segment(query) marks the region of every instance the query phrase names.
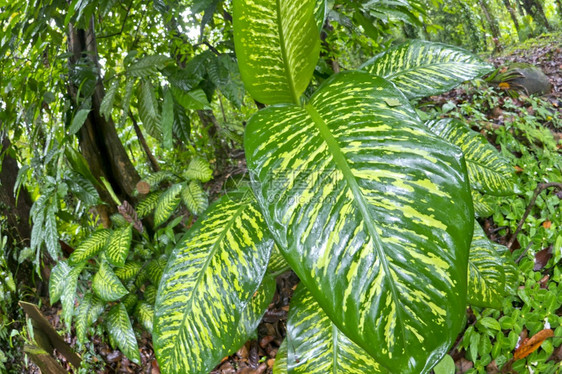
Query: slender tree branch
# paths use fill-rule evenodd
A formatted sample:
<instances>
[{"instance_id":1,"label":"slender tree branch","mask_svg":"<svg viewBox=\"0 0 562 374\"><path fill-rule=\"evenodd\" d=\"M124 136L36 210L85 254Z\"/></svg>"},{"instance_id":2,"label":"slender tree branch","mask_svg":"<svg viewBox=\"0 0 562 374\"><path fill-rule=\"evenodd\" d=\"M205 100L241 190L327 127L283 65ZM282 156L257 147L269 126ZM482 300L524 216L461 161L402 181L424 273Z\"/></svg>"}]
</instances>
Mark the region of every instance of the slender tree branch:
<instances>
[{"instance_id":1,"label":"slender tree branch","mask_svg":"<svg viewBox=\"0 0 562 374\"><path fill-rule=\"evenodd\" d=\"M129 111L129 117L131 118L135 132L138 138L140 144L148 159L152 169L155 173L161 170L156 159L151 151L141 130L138 124L131 111Z\"/></svg>"},{"instance_id":2,"label":"slender tree branch","mask_svg":"<svg viewBox=\"0 0 562 374\"><path fill-rule=\"evenodd\" d=\"M512 246L521 230L523 225L530 213L536 202L538 195L544 190L549 188L553 188L562 189L562 183L551 182L549 183L540 183L536 188L534 194L529 203L525 212L518 225L516 230L511 237L507 245L507 247L511 250Z\"/></svg>"},{"instance_id":3,"label":"slender tree branch","mask_svg":"<svg viewBox=\"0 0 562 374\"><path fill-rule=\"evenodd\" d=\"M98 36L97 38L100 39L113 37L119 35L121 35L123 32L133 4L133 0L132 0L129 5L130 6L126 9L126 13L121 26L120 31L105 35Z\"/></svg>"}]
</instances>

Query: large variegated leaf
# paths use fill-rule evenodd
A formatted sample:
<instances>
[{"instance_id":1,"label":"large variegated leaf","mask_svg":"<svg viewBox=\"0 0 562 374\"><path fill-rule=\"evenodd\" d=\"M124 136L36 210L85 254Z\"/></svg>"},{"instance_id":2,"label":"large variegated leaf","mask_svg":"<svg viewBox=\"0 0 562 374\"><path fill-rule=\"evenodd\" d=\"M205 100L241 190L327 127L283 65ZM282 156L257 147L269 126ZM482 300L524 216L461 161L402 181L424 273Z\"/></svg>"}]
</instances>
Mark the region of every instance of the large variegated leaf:
<instances>
[{"instance_id":1,"label":"large variegated leaf","mask_svg":"<svg viewBox=\"0 0 562 374\"><path fill-rule=\"evenodd\" d=\"M51 305L55 304L60 298L65 288L65 286L68 280L68 275L72 269L67 263L66 261L61 261L52 269L49 281L49 296Z\"/></svg>"},{"instance_id":2,"label":"large variegated leaf","mask_svg":"<svg viewBox=\"0 0 562 374\"><path fill-rule=\"evenodd\" d=\"M410 99L424 97L438 94L448 91L463 82L483 75L493 71L493 66L482 61L476 56L460 48L443 44L419 40L411 40L405 43L390 49L376 56L363 65L363 69L371 73L385 78L391 81Z\"/></svg>"},{"instance_id":3,"label":"large variegated leaf","mask_svg":"<svg viewBox=\"0 0 562 374\"><path fill-rule=\"evenodd\" d=\"M212 177L212 170L209 164L206 160L199 158L193 158L190 162L187 168L184 173L184 177L191 179L198 180L202 182L208 182Z\"/></svg>"},{"instance_id":4,"label":"large variegated leaf","mask_svg":"<svg viewBox=\"0 0 562 374\"><path fill-rule=\"evenodd\" d=\"M184 187L181 193L182 200L191 213L198 215L200 214L208 207L208 199L207 195L198 181L192 181Z\"/></svg>"},{"instance_id":5,"label":"large variegated leaf","mask_svg":"<svg viewBox=\"0 0 562 374\"><path fill-rule=\"evenodd\" d=\"M128 290L123 285L117 276L106 261L103 261L98 271L92 281L92 288L98 297L107 302L116 301L128 293Z\"/></svg>"},{"instance_id":6,"label":"large variegated leaf","mask_svg":"<svg viewBox=\"0 0 562 374\"><path fill-rule=\"evenodd\" d=\"M207 210L206 215L191 228L185 240L172 254L160 283L155 309L154 343L161 371L165 373L208 373L222 358L230 353L238 329L265 272L273 244L261 215L251 194L246 191L246 195L239 193L224 196Z\"/></svg>"},{"instance_id":7,"label":"large variegated leaf","mask_svg":"<svg viewBox=\"0 0 562 374\"><path fill-rule=\"evenodd\" d=\"M135 310L135 315L140 323L148 332L152 333L153 329L154 307L146 302L139 302Z\"/></svg>"},{"instance_id":8,"label":"large variegated leaf","mask_svg":"<svg viewBox=\"0 0 562 374\"><path fill-rule=\"evenodd\" d=\"M506 158L501 155L483 136L473 131L461 122L450 118L426 122L426 126L434 133L452 143L460 147L465 156L470 182L473 188L492 195L509 195L514 193L514 186L513 182L514 174L514 169Z\"/></svg>"},{"instance_id":9,"label":"large variegated leaf","mask_svg":"<svg viewBox=\"0 0 562 374\"><path fill-rule=\"evenodd\" d=\"M115 342L124 355L132 361L140 365L140 355L137 342L130 320L130 318L125 307L122 303L118 303L110 310L105 321L107 329L111 339Z\"/></svg>"},{"instance_id":10,"label":"large variegated leaf","mask_svg":"<svg viewBox=\"0 0 562 374\"><path fill-rule=\"evenodd\" d=\"M485 197L481 195L478 191L472 190L471 193L472 193L473 203L474 208L476 217L486 218L491 216L495 212Z\"/></svg>"},{"instance_id":11,"label":"large variegated leaf","mask_svg":"<svg viewBox=\"0 0 562 374\"><path fill-rule=\"evenodd\" d=\"M80 303L76 317L76 324L75 322L76 330L76 334L78 342L82 344L86 343L86 337L89 324L88 325L89 320L90 310L92 306L92 293L88 293L81 299Z\"/></svg>"},{"instance_id":12,"label":"large variegated leaf","mask_svg":"<svg viewBox=\"0 0 562 374\"><path fill-rule=\"evenodd\" d=\"M383 368L363 349L346 337L332 322L324 312L304 285L300 285L293 296L287 323L287 373L322 374L328 373L337 374L368 374L385 373L388 372Z\"/></svg>"},{"instance_id":13,"label":"large variegated leaf","mask_svg":"<svg viewBox=\"0 0 562 374\"><path fill-rule=\"evenodd\" d=\"M278 350L277 354L275 358L275 363L272 372L274 374L283 374L287 373L287 339L285 339L282 343Z\"/></svg>"},{"instance_id":14,"label":"large variegated leaf","mask_svg":"<svg viewBox=\"0 0 562 374\"><path fill-rule=\"evenodd\" d=\"M182 183L176 183L167 189L160 197L158 201L155 209L154 214L155 225L159 225L165 222L173 213L177 207L181 199L179 196L183 187Z\"/></svg>"},{"instance_id":15,"label":"large variegated leaf","mask_svg":"<svg viewBox=\"0 0 562 374\"><path fill-rule=\"evenodd\" d=\"M81 264L69 270L65 284L64 289L61 295L62 315L62 319L65 321L67 329L70 329L74 312L75 301L76 297L76 293L78 278L85 265Z\"/></svg>"},{"instance_id":16,"label":"large variegated leaf","mask_svg":"<svg viewBox=\"0 0 562 374\"><path fill-rule=\"evenodd\" d=\"M105 251L106 257L109 262L114 265L120 267L124 266L128 255L132 239L132 226L130 223L128 226L115 230L110 237Z\"/></svg>"},{"instance_id":17,"label":"large variegated leaf","mask_svg":"<svg viewBox=\"0 0 562 374\"><path fill-rule=\"evenodd\" d=\"M421 124L406 98L390 83L381 78L360 72L348 72L328 79L304 108L292 105L269 107L255 114L249 122L245 134L246 155L255 193L270 228L290 265L339 329L370 353L379 363L400 373L425 373L441 358L460 330L466 304L467 259L472 231L473 212L465 165L460 149L435 136Z\"/></svg>"},{"instance_id":18,"label":"large variegated leaf","mask_svg":"<svg viewBox=\"0 0 562 374\"><path fill-rule=\"evenodd\" d=\"M260 0L233 0L234 39L241 76L247 89L254 99L265 104L292 103L300 103L300 97L308 85L319 57L320 44L319 33L315 18L316 0L286 0L282 1Z\"/></svg>"},{"instance_id":19,"label":"large variegated leaf","mask_svg":"<svg viewBox=\"0 0 562 374\"><path fill-rule=\"evenodd\" d=\"M95 232L78 246L70 256L68 261L70 265L75 265L89 259L98 253L104 248L109 237L111 233L111 231L107 229L102 229Z\"/></svg>"},{"instance_id":20,"label":"large variegated leaf","mask_svg":"<svg viewBox=\"0 0 562 374\"><path fill-rule=\"evenodd\" d=\"M486 307L501 308L506 288L504 267L504 262L501 256L487 237L479 224L475 220L474 225L474 234L470 250L469 257L468 290L468 303L475 306Z\"/></svg>"}]
</instances>

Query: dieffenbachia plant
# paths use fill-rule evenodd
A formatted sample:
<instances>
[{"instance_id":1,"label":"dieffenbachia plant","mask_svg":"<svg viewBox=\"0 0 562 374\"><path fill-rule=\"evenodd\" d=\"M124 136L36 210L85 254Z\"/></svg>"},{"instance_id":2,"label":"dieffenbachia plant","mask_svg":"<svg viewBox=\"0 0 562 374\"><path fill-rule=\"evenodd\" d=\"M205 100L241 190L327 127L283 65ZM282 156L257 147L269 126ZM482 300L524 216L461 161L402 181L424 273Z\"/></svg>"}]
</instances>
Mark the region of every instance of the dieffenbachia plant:
<instances>
[{"instance_id":1,"label":"dieffenbachia plant","mask_svg":"<svg viewBox=\"0 0 562 374\"><path fill-rule=\"evenodd\" d=\"M234 37L240 72L249 93L258 101L269 106L256 113L247 124L244 143L253 191L225 196L209 208L174 251L162 276L155 307L154 345L160 366L164 373L207 373L225 356L235 351L250 334L268 305L263 279L268 283L268 258L277 258L277 249L302 281L291 305L287 337L275 368L275 373L427 373L446 354L462 327L467 301L467 289L481 292L469 294L469 300L485 306L496 302L487 300L505 289L505 271L500 286L489 284L495 280L474 278L468 266L488 266L490 251L478 231L471 250L475 223L471 184L494 190L499 184L477 161L471 170L469 150L455 145L453 134L421 122L408 99L442 92L493 69L461 49L417 41L390 50L366 64L365 71L342 72L326 80L311 97L303 97L319 57L318 0L233 0ZM477 289L481 281L492 291Z\"/></svg>"}]
</instances>

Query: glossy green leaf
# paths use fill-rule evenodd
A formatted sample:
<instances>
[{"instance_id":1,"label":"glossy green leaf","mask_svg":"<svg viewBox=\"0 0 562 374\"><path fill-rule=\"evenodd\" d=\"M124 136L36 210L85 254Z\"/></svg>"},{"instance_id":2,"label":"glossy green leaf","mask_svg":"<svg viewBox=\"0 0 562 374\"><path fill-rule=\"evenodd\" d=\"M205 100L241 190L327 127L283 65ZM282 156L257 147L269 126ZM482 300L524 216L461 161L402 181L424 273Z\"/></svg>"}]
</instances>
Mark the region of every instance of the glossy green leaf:
<instances>
[{"instance_id":1,"label":"glossy green leaf","mask_svg":"<svg viewBox=\"0 0 562 374\"><path fill-rule=\"evenodd\" d=\"M155 309L154 344L161 371L167 373L207 373L229 354L245 311L249 306L265 272L273 241L270 237L262 217L251 194L247 192L225 195L209 208L190 230L184 242L174 250L160 283Z\"/></svg>"},{"instance_id":2,"label":"glossy green leaf","mask_svg":"<svg viewBox=\"0 0 562 374\"><path fill-rule=\"evenodd\" d=\"M61 252L57 227L56 218L55 214L57 209L56 205L51 205L45 210L44 225L44 240L47 251L51 257L51 258L55 259L59 258L59 255Z\"/></svg>"},{"instance_id":3,"label":"glossy green leaf","mask_svg":"<svg viewBox=\"0 0 562 374\"><path fill-rule=\"evenodd\" d=\"M124 355L136 364L140 365L140 355L135 335L127 312L125 307L122 303L118 303L110 310L105 320L108 333L115 342Z\"/></svg>"},{"instance_id":4,"label":"glossy green leaf","mask_svg":"<svg viewBox=\"0 0 562 374\"><path fill-rule=\"evenodd\" d=\"M68 131L70 135L74 135L75 134L80 130L87 118L91 110L92 109L80 109L75 115L72 121Z\"/></svg>"},{"instance_id":5,"label":"glossy green leaf","mask_svg":"<svg viewBox=\"0 0 562 374\"><path fill-rule=\"evenodd\" d=\"M209 164L206 160L199 158L193 158L190 162L187 168L184 173L184 177L188 179L192 179L202 181L200 182L205 182L209 181L212 177L213 172Z\"/></svg>"},{"instance_id":6,"label":"glossy green leaf","mask_svg":"<svg viewBox=\"0 0 562 374\"><path fill-rule=\"evenodd\" d=\"M129 225L119 229L115 229L108 240L107 246L105 250L106 257L109 262L115 266L120 267L124 266L128 255L131 244L132 238L132 226L130 223Z\"/></svg>"},{"instance_id":7,"label":"glossy green leaf","mask_svg":"<svg viewBox=\"0 0 562 374\"><path fill-rule=\"evenodd\" d=\"M107 229L102 229L95 232L88 238L82 242L80 244L72 253L69 258L68 262L72 266L85 261L89 259L100 252L105 246L108 239L111 234L111 231Z\"/></svg>"},{"instance_id":8,"label":"glossy green leaf","mask_svg":"<svg viewBox=\"0 0 562 374\"><path fill-rule=\"evenodd\" d=\"M192 181L184 187L181 193L182 200L190 212L196 215L198 215L205 211L208 205L208 199L207 195L198 181Z\"/></svg>"},{"instance_id":9,"label":"glossy green leaf","mask_svg":"<svg viewBox=\"0 0 562 374\"><path fill-rule=\"evenodd\" d=\"M315 14L315 20L318 30L322 30L328 11L328 4L326 0L316 0L315 5L314 16Z\"/></svg>"},{"instance_id":10,"label":"glossy green leaf","mask_svg":"<svg viewBox=\"0 0 562 374\"><path fill-rule=\"evenodd\" d=\"M478 191L472 190L471 193L472 193L473 203L476 217L486 218L491 216L494 212L492 206L490 205L485 197L481 195Z\"/></svg>"},{"instance_id":11,"label":"glossy green leaf","mask_svg":"<svg viewBox=\"0 0 562 374\"><path fill-rule=\"evenodd\" d=\"M503 268L503 261L491 242L486 236L478 222L474 221L474 234L470 250L469 257L468 290L468 303L475 306L486 307L501 308L505 291L505 274Z\"/></svg>"},{"instance_id":12,"label":"glossy green leaf","mask_svg":"<svg viewBox=\"0 0 562 374\"><path fill-rule=\"evenodd\" d=\"M86 338L87 332L89 325L89 320L90 310L92 306L92 294L88 293L81 299L80 303L76 317L76 324L75 322L77 340L82 344L86 343Z\"/></svg>"},{"instance_id":13,"label":"glossy green leaf","mask_svg":"<svg viewBox=\"0 0 562 374\"><path fill-rule=\"evenodd\" d=\"M61 261L52 269L49 281L49 297L51 305L55 304L60 298L65 288L69 273L72 269L67 263L66 261Z\"/></svg>"},{"instance_id":14,"label":"glossy green leaf","mask_svg":"<svg viewBox=\"0 0 562 374\"><path fill-rule=\"evenodd\" d=\"M287 355L288 373L317 374L331 373L336 374L362 374L366 373L373 374L387 372L363 349L349 339L336 327L318 304L309 291L303 285L299 285L292 298L287 325L287 344L288 350Z\"/></svg>"},{"instance_id":15,"label":"glossy green leaf","mask_svg":"<svg viewBox=\"0 0 562 374\"><path fill-rule=\"evenodd\" d=\"M320 44L319 32L315 18L316 0L289 0L281 1L259 0L233 0L234 41L241 75L246 88L254 99L265 104L292 103L300 103L300 97L308 85L319 58Z\"/></svg>"},{"instance_id":16,"label":"glossy green leaf","mask_svg":"<svg viewBox=\"0 0 562 374\"><path fill-rule=\"evenodd\" d=\"M268 273L273 274L281 272L281 271L290 269L289 265L279 250L277 246L274 246L271 253L270 260L268 266Z\"/></svg>"},{"instance_id":17,"label":"glossy green leaf","mask_svg":"<svg viewBox=\"0 0 562 374\"><path fill-rule=\"evenodd\" d=\"M488 194L495 195L510 195L514 193L514 169L506 158L501 155L483 136L473 131L461 122L453 119L448 118L435 121L430 121L426 122L426 126L434 133L461 148L465 156L469 178L472 187Z\"/></svg>"},{"instance_id":18,"label":"glossy green leaf","mask_svg":"<svg viewBox=\"0 0 562 374\"><path fill-rule=\"evenodd\" d=\"M287 339L284 339L281 345L278 350L275 360L274 366L272 372L272 374L286 374L287 372Z\"/></svg>"},{"instance_id":19,"label":"glossy green leaf","mask_svg":"<svg viewBox=\"0 0 562 374\"><path fill-rule=\"evenodd\" d=\"M155 208L154 215L155 224L156 226L160 225L166 221L173 213L177 207L180 201L180 193L183 187L182 183L177 183L168 188L160 197Z\"/></svg>"},{"instance_id":20,"label":"glossy green leaf","mask_svg":"<svg viewBox=\"0 0 562 374\"><path fill-rule=\"evenodd\" d=\"M129 116L130 106L134 88L135 87L136 79L129 78L126 82L125 87L125 92L123 96L122 103L122 112L119 123L119 126L123 126Z\"/></svg>"},{"instance_id":21,"label":"glossy green leaf","mask_svg":"<svg viewBox=\"0 0 562 374\"><path fill-rule=\"evenodd\" d=\"M111 113L113 109L116 96L119 86L120 81L117 79L112 82L112 83L108 90L106 91L104 96L100 105L100 114L108 121L111 117Z\"/></svg>"},{"instance_id":22,"label":"glossy green leaf","mask_svg":"<svg viewBox=\"0 0 562 374\"><path fill-rule=\"evenodd\" d=\"M205 93L202 89L198 89L186 91L173 86L171 89L174 97L179 104L184 108L188 110L197 110L210 109L209 103L207 97Z\"/></svg>"},{"instance_id":23,"label":"glossy green leaf","mask_svg":"<svg viewBox=\"0 0 562 374\"><path fill-rule=\"evenodd\" d=\"M98 271L92 281L92 288L96 295L105 301L116 301L128 293L128 290L123 285L108 263L103 261Z\"/></svg>"},{"instance_id":24,"label":"glossy green leaf","mask_svg":"<svg viewBox=\"0 0 562 374\"><path fill-rule=\"evenodd\" d=\"M455 374L456 372L455 362L451 356L447 354L444 357L434 369L434 373L437 374Z\"/></svg>"},{"instance_id":25,"label":"glossy green leaf","mask_svg":"<svg viewBox=\"0 0 562 374\"><path fill-rule=\"evenodd\" d=\"M135 315L140 324L149 332L152 334L153 329L154 307L146 302L139 302L135 310Z\"/></svg>"},{"instance_id":26,"label":"glossy green leaf","mask_svg":"<svg viewBox=\"0 0 562 374\"><path fill-rule=\"evenodd\" d=\"M368 61L362 68L370 73L390 80L410 99L425 97L446 92L465 81L473 79L493 71L493 66L482 61L476 56L460 48L443 44L419 40L411 40L405 43L389 49Z\"/></svg>"},{"instance_id":27,"label":"glossy green leaf","mask_svg":"<svg viewBox=\"0 0 562 374\"><path fill-rule=\"evenodd\" d=\"M467 258L473 227L473 209L463 156L460 150L434 135L421 123L405 97L389 82L361 71L337 74L325 82L304 108L290 105L269 107L255 114L247 125L245 137L246 155L254 190L269 227L290 265L338 328L386 367L401 373L425 373L440 360L460 330L466 304ZM387 106L385 99L400 100L401 106Z\"/></svg>"},{"instance_id":28,"label":"glossy green leaf","mask_svg":"<svg viewBox=\"0 0 562 374\"><path fill-rule=\"evenodd\" d=\"M140 87L139 98L139 105L138 112L144 128L148 133L148 134L157 139L162 139L161 123L160 125L161 119L158 109L154 88L149 80L143 80Z\"/></svg>"},{"instance_id":29,"label":"glossy green leaf","mask_svg":"<svg viewBox=\"0 0 562 374\"><path fill-rule=\"evenodd\" d=\"M62 319L65 321L67 329L69 330L72 322L72 318L74 313L76 294L78 278L84 266L85 265L81 264L71 269L67 276L65 285L63 291L61 295L62 315Z\"/></svg>"}]
</instances>

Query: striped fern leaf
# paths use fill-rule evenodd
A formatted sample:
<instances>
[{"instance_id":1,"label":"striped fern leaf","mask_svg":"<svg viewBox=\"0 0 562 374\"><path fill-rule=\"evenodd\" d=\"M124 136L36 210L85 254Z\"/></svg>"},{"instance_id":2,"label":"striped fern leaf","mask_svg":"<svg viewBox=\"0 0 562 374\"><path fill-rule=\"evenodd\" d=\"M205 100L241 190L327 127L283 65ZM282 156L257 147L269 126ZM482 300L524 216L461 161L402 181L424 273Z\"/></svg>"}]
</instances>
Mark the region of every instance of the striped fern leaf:
<instances>
[{"instance_id":1,"label":"striped fern leaf","mask_svg":"<svg viewBox=\"0 0 562 374\"><path fill-rule=\"evenodd\" d=\"M72 269L67 263L66 261L61 261L52 269L49 281L49 296L51 305L55 304L60 298L65 288L69 273Z\"/></svg>"},{"instance_id":2,"label":"striped fern leaf","mask_svg":"<svg viewBox=\"0 0 562 374\"><path fill-rule=\"evenodd\" d=\"M129 225L115 230L110 236L105 250L105 254L108 261L115 266L120 267L124 266L128 255L132 240L132 227L133 227L130 223Z\"/></svg>"},{"instance_id":3,"label":"striped fern leaf","mask_svg":"<svg viewBox=\"0 0 562 374\"><path fill-rule=\"evenodd\" d=\"M149 55L144 57L138 61L130 65L126 70L127 74L134 77L145 78L156 74L157 71L163 69L168 63L172 61L169 57L160 55Z\"/></svg>"},{"instance_id":4,"label":"striped fern leaf","mask_svg":"<svg viewBox=\"0 0 562 374\"><path fill-rule=\"evenodd\" d=\"M365 63L362 68L370 73L390 80L410 99L425 97L446 92L465 81L479 77L493 71L493 66L482 61L474 55L460 48L443 44L419 40L410 40L410 41L387 50Z\"/></svg>"},{"instance_id":5,"label":"striped fern leaf","mask_svg":"<svg viewBox=\"0 0 562 374\"><path fill-rule=\"evenodd\" d=\"M145 129L149 135L157 139L162 139L162 134L160 121L161 121L153 85L149 80L143 80L140 85L139 100L139 115Z\"/></svg>"},{"instance_id":6,"label":"striped fern leaf","mask_svg":"<svg viewBox=\"0 0 562 374\"><path fill-rule=\"evenodd\" d=\"M136 339L130 320L129 316L125 307L122 303L118 303L110 310L105 321L107 330L111 338L127 358L138 365L140 365L140 355Z\"/></svg>"},{"instance_id":7,"label":"striped fern leaf","mask_svg":"<svg viewBox=\"0 0 562 374\"><path fill-rule=\"evenodd\" d=\"M80 244L70 256L68 260L69 264L73 266L77 264L85 261L102 251L106 244L108 239L111 235L111 231L107 229L102 229L95 232L88 238L82 242Z\"/></svg>"},{"instance_id":8,"label":"striped fern leaf","mask_svg":"<svg viewBox=\"0 0 562 374\"><path fill-rule=\"evenodd\" d=\"M434 133L461 148L465 156L470 181L473 188L492 195L510 195L514 193L514 169L506 158L501 155L483 136L473 131L461 122L450 118L426 122L426 126Z\"/></svg>"},{"instance_id":9,"label":"striped fern leaf","mask_svg":"<svg viewBox=\"0 0 562 374\"><path fill-rule=\"evenodd\" d=\"M154 211L154 215L155 225L157 226L162 224L170 218L179 204L181 199L180 196L183 186L181 183L177 183L168 188L160 197L158 201Z\"/></svg>"},{"instance_id":10,"label":"striped fern leaf","mask_svg":"<svg viewBox=\"0 0 562 374\"><path fill-rule=\"evenodd\" d=\"M309 83L319 58L320 44L319 31L315 17L316 0L291 0L281 1L259 0L248 1L244 0L234 0L233 7L234 41L241 75L246 88L254 99L265 104L292 103L298 104L301 96Z\"/></svg>"},{"instance_id":11,"label":"striped fern leaf","mask_svg":"<svg viewBox=\"0 0 562 374\"><path fill-rule=\"evenodd\" d=\"M209 164L206 160L199 158L193 158L190 162L184 174L185 178L194 180L198 180L202 182L208 182L212 177L212 170Z\"/></svg>"},{"instance_id":12,"label":"striped fern leaf","mask_svg":"<svg viewBox=\"0 0 562 374\"><path fill-rule=\"evenodd\" d=\"M164 191L155 191L146 196L137 206L136 209L139 218L143 218L150 214L156 207Z\"/></svg>"},{"instance_id":13,"label":"striped fern leaf","mask_svg":"<svg viewBox=\"0 0 562 374\"><path fill-rule=\"evenodd\" d=\"M103 260L100 267L92 281L92 288L96 295L104 301L110 302L118 300L129 292L123 285L119 279L112 270L110 264Z\"/></svg>"},{"instance_id":14,"label":"striped fern leaf","mask_svg":"<svg viewBox=\"0 0 562 374\"><path fill-rule=\"evenodd\" d=\"M140 324L149 332L152 334L153 329L154 307L146 302L139 302L135 310L135 315Z\"/></svg>"},{"instance_id":15,"label":"striped fern leaf","mask_svg":"<svg viewBox=\"0 0 562 374\"><path fill-rule=\"evenodd\" d=\"M368 353L344 335L327 316L307 289L301 284L297 289L291 300L291 305L287 325L287 372L307 374L322 374L326 373L341 374L388 373Z\"/></svg>"},{"instance_id":16,"label":"striped fern leaf","mask_svg":"<svg viewBox=\"0 0 562 374\"><path fill-rule=\"evenodd\" d=\"M234 193L224 196L212 205L190 230L183 243L174 250L161 280L155 307L154 330L154 342L160 369L166 373L207 373L231 351L245 311L249 306L265 272L273 241L265 228L265 223L250 194Z\"/></svg>"},{"instance_id":17,"label":"striped fern leaf","mask_svg":"<svg viewBox=\"0 0 562 374\"><path fill-rule=\"evenodd\" d=\"M136 81L136 79L130 78L126 80L125 88L125 92L122 101L122 114L119 122L119 126L122 127L125 123L129 115L131 101Z\"/></svg>"},{"instance_id":18,"label":"striped fern leaf","mask_svg":"<svg viewBox=\"0 0 562 374\"><path fill-rule=\"evenodd\" d=\"M120 81L119 79L115 79L110 86L110 88L106 91L104 96L100 105L100 114L107 120L111 119L111 114L113 109L115 100L119 87Z\"/></svg>"},{"instance_id":19,"label":"striped fern leaf","mask_svg":"<svg viewBox=\"0 0 562 374\"><path fill-rule=\"evenodd\" d=\"M206 193L198 181L192 181L184 187L181 192L181 196L182 200L190 212L196 215L198 215L205 211L208 206L208 198Z\"/></svg>"},{"instance_id":20,"label":"striped fern leaf","mask_svg":"<svg viewBox=\"0 0 562 374\"><path fill-rule=\"evenodd\" d=\"M289 264L329 317L345 335L374 357L377 362L396 373L427 373L442 357L461 329L466 307L467 260L473 228L473 210L464 158L460 150L430 132L420 121L407 99L388 81L363 72L345 72L327 79L304 107L293 105L270 106L259 111L248 122L244 140L247 162L255 194L270 230Z\"/></svg>"}]
</instances>

